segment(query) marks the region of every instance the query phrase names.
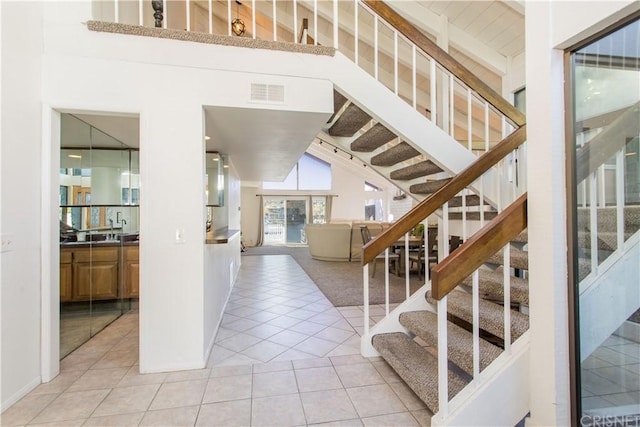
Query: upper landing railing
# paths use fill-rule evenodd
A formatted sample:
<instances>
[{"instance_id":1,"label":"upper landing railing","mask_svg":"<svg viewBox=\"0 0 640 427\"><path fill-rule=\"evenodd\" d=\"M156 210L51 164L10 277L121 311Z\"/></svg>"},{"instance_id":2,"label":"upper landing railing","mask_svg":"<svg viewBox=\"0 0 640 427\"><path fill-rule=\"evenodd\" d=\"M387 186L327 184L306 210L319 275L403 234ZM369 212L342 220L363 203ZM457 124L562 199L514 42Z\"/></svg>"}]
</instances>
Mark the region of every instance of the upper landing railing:
<instances>
[{"instance_id":1,"label":"upper landing railing","mask_svg":"<svg viewBox=\"0 0 640 427\"><path fill-rule=\"evenodd\" d=\"M480 154L486 152L515 128L524 123L524 115L408 22L398 15L382 1L344 0L242 0L238 2L230 0L136 0L99 1L94 9L95 20L135 25L201 32L211 34L295 43L299 43L304 19L308 22L308 36L303 41L335 48L470 150Z\"/></svg>"}]
</instances>

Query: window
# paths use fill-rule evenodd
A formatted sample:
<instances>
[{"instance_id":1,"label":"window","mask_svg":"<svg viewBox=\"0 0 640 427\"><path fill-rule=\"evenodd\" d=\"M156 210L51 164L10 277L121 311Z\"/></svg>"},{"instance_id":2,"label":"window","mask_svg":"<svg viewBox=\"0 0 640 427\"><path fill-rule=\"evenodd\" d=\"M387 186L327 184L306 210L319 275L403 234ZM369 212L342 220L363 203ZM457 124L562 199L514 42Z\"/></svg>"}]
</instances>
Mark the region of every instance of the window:
<instances>
[{"instance_id":1,"label":"window","mask_svg":"<svg viewBox=\"0 0 640 427\"><path fill-rule=\"evenodd\" d=\"M285 180L281 182L263 182L263 189L288 190L330 190L332 186L331 171L331 165L328 163L312 155L305 153L296 164Z\"/></svg>"}]
</instances>

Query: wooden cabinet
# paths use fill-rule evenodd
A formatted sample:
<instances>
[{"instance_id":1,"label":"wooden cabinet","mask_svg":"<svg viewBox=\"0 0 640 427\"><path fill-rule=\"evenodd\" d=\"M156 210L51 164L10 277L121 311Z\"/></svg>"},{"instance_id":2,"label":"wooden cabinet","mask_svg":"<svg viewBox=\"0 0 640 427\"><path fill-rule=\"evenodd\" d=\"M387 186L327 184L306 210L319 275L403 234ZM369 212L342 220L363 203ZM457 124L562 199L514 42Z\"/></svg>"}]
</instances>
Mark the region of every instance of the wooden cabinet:
<instances>
[{"instance_id":1,"label":"wooden cabinet","mask_svg":"<svg viewBox=\"0 0 640 427\"><path fill-rule=\"evenodd\" d=\"M71 301L72 297L72 251L69 249L61 249L60 254L60 302L66 302Z\"/></svg>"},{"instance_id":2,"label":"wooden cabinet","mask_svg":"<svg viewBox=\"0 0 640 427\"><path fill-rule=\"evenodd\" d=\"M136 246L128 246L124 248L123 263L124 270L123 279L124 280L123 293L124 298L139 298L139 248Z\"/></svg>"},{"instance_id":3,"label":"wooden cabinet","mask_svg":"<svg viewBox=\"0 0 640 427\"><path fill-rule=\"evenodd\" d=\"M116 299L120 297L129 298L137 298L139 294L139 287L138 246L126 246L122 248L118 246L98 247L85 246L81 247L60 248L60 302L66 302Z\"/></svg>"}]
</instances>

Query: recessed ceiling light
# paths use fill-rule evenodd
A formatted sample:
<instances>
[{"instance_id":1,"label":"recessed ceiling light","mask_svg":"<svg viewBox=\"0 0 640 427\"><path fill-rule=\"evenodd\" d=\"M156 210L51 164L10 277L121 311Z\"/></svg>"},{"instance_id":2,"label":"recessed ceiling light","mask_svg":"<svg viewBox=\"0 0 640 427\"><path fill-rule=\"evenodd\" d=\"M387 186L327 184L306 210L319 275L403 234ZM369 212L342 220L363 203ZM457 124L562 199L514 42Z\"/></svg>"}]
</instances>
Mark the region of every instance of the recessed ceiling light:
<instances>
[{"instance_id":1,"label":"recessed ceiling light","mask_svg":"<svg viewBox=\"0 0 640 427\"><path fill-rule=\"evenodd\" d=\"M204 139L206 140L210 140L212 138L210 136L206 135L205 135Z\"/></svg>"},{"instance_id":2,"label":"recessed ceiling light","mask_svg":"<svg viewBox=\"0 0 640 427\"><path fill-rule=\"evenodd\" d=\"M218 160L219 162L219 158L212 158L212 160L217 162Z\"/></svg>"},{"instance_id":3,"label":"recessed ceiling light","mask_svg":"<svg viewBox=\"0 0 640 427\"><path fill-rule=\"evenodd\" d=\"M632 156L637 154L637 152L629 152L625 153L625 156Z\"/></svg>"},{"instance_id":4,"label":"recessed ceiling light","mask_svg":"<svg viewBox=\"0 0 640 427\"><path fill-rule=\"evenodd\" d=\"M73 154L69 154L68 157L70 158L77 159L81 159L82 157L81 155Z\"/></svg>"}]
</instances>

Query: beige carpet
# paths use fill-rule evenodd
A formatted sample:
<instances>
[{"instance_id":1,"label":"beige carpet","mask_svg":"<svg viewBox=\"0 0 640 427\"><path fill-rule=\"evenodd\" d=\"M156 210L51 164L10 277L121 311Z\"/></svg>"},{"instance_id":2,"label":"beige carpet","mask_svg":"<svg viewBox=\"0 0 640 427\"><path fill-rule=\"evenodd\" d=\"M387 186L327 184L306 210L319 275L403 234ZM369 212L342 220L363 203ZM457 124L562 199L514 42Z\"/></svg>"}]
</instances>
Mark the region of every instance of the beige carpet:
<instances>
[{"instance_id":1,"label":"beige carpet","mask_svg":"<svg viewBox=\"0 0 640 427\"><path fill-rule=\"evenodd\" d=\"M347 306L356 306L363 305L363 286L362 267L360 262L335 262L321 261L312 259L307 247L264 246L247 248L247 252L243 253L244 256L261 255L291 255L295 260L326 296L336 307ZM381 304L385 302L384 279L384 261L378 261L375 278L370 278L370 304ZM389 291L391 303L398 303L405 300L405 278L396 276L390 272L390 286ZM419 282L416 274L410 274L410 285L411 293L420 288L423 283Z\"/></svg>"}]
</instances>

